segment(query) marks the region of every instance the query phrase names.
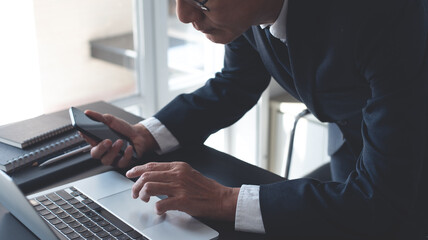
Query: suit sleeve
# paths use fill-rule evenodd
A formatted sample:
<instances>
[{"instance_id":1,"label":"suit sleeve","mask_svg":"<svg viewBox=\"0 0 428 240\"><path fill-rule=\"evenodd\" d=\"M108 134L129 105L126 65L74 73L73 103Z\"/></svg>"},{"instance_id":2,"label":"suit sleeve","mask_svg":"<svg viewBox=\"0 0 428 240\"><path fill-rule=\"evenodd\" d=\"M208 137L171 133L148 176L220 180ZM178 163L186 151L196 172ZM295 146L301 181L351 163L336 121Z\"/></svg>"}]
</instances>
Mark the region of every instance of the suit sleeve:
<instances>
[{"instance_id":1,"label":"suit sleeve","mask_svg":"<svg viewBox=\"0 0 428 240\"><path fill-rule=\"evenodd\" d=\"M428 40L427 36L428 22L427 15L428 9L426 0L401 1L403 6L395 9L390 18L383 20L381 24L369 22L357 33L365 35L357 42L356 69L370 85L371 97L362 111L363 117L362 126L363 148L357 163L356 170L352 172L345 183L321 182L311 179L301 179L260 186L260 203L266 234L288 236L327 236L332 239L422 239L422 221L427 219L428 163L428 85Z\"/></svg>"},{"instance_id":2,"label":"suit sleeve","mask_svg":"<svg viewBox=\"0 0 428 240\"><path fill-rule=\"evenodd\" d=\"M270 80L270 76L266 70L256 50L248 42L244 36L242 36L224 47L225 51L224 68L213 78L208 80L204 86L192 93L180 95L158 112L155 116L158 119L167 127L178 140L181 146L196 144L202 144L209 135L219 130L232 124L238 120L249 110L256 104L262 93L267 87Z\"/></svg>"}]
</instances>

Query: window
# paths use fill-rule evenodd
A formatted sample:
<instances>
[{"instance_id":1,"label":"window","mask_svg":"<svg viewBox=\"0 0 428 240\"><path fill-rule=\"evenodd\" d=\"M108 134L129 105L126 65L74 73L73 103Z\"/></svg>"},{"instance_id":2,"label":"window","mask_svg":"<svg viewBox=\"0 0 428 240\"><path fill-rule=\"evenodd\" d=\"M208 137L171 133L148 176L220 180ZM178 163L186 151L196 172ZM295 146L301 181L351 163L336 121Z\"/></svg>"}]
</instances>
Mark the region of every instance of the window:
<instances>
[{"instance_id":1,"label":"window","mask_svg":"<svg viewBox=\"0 0 428 240\"><path fill-rule=\"evenodd\" d=\"M1 1L0 6L0 28L3 32L0 60L2 68L0 72L0 107L2 114L0 125L54 111L99 100L111 102L144 117L148 117L152 115L180 93L190 92L201 86L223 66L224 46L210 42L203 34L196 31L191 25L179 22L175 13L176 0L138 0L128 1L106 0L82 0L64 1L42 0L23 0L18 2L14 1ZM227 152L256 164L259 153L257 149L258 137L257 129L259 110L255 109L243 120L240 128L222 130L210 137L207 142L208 145ZM247 133L244 146L241 137L240 132ZM246 131L249 127L254 127L254 132Z\"/></svg>"},{"instance_id":2,"label":"window","mask_svg":"<svg viewBox=\"0 0 428 240\"><path fill-rule=\"evenodd\" d=\"M93 40L98 40L133 32L133 1L95 0L54 1L50 0L24 0L19 2L11 1L5 1L1 3L0 14L3 36L9 36L2 39L2 53L0 60L3 69L0 73L1 85L1 108L3 113L0 122L2 124L65 108L72 105L77 105L98 100L110 101L139 93L137 81L133 70L92 56L90 44Z\"/></svg>"}]
</instances>

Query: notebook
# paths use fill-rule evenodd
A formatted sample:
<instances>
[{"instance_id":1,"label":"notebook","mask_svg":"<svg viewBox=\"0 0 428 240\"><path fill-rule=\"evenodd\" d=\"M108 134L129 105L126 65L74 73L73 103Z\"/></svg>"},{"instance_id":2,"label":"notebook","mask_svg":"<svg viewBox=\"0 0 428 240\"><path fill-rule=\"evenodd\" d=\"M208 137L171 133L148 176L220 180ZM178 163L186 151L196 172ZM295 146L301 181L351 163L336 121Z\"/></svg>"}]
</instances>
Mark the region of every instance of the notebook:
<instances>
[{"instance_id":1,"label":"notebook","mask_svg":"<svg viewBox=\"0 0 428 240\"><path fill-rule=\"evenodd\" d=\"M54 188L25 197L16 186L8 175L0 170L0 203L40 239L134 239L138 240L153 239L184 239L188 240L197 239L217 239L219 234L214 230L196 219L185 213L177 211L170 211L160 216L155 213L155 205L159 198L153 196L148 203L131 197L132 181L114 171L107 172Z\"/></svg>"},{"instance_id":2,"label":"notebook","mask_svg":"<svg viewBox=\"0 0 428 240\"><path fill-rule=\"evenodd\" d=\"M66 153L83 147L88 145L80 135L75 131L69 131L71 132L64 133L60 135L62 137L48 139L42 143L26 149L26 150L9 146L3 143L0 143L0 148L2 153L0 156L0 169L8 173L26 166L34 164L37 165L49 159L62 155Z\"/></svg>"},{"instance_id":3,"label":"notebook","mask_svg":"<svg viewBox=\"0 0 428 240\"><path fill-rule=\"evenodd\" d=\"M78 134L76 130L70 130L72 127L68 111L63 110L23 121L2 126L0 126L0 139L6 140L5 136L9 135L17 142L21 142L17 139L25 137L29 141L25 144L25 149L10 145L12 140L0 142L0 169L9 173L33 165L38 165L44 162L64 155L74 151L80 152L77 149L84 149L87 145L83 138ZM104 113L109 113L125 120L132 124L135 124L143 119L120 108L102 101L99 101L78 107L82 110L87 109L92 109Z\"/></svg>"},{"instance_id":4,"label":"notebook","mask_svg":"<svg viewBox=\"0 0 428 240\"><path fill-rule=\"evenodd\" d=\"M33 118L18 122L0 126L0 142L16 147L23 149L32 146L45 140L53 137L73 129L71 125L70 119L62 114L55 113L57 114L47 114L43 115Z\"/></svg>"}]
</instances>

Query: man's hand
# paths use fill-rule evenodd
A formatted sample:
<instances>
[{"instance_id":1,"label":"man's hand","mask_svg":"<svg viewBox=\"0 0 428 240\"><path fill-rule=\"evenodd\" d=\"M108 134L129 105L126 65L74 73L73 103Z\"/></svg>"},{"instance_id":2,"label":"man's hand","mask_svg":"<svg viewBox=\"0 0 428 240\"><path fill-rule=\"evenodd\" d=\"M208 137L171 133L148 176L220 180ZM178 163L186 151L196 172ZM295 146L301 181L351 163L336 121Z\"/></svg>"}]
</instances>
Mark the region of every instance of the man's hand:
<instances>
[{"instance_id":1,"label":"man's hand","mask_svg":"<svg viewBox=\"0 0 428 240\"><path fill-rule=\"evenodd\" d=\"M234 221L239 188L232 188L224 186L211 179L205 177L186 163L182 162L160 163L151 162L144 165L134 167L125 174L129 178L139 178L132 187L133 198L139 198L147 203L151 196L164 195L168 196L168 198L161 200L156 203L156 209L158 214L162 214L169 210L177 210L185 212L193 216L198 216L224 220Z\"/></svg>"},{"instance_id":2,"label":"man's hand","mask_svg":"<svg viewBox=\"0 0 428 240\"><path fill-rule=\"evenodd\" d=\"M132 125L121 119L109 114L101 114L97 112L86 110L85 114L94 120L102 122L114 130L128 137L134 146L138 157L141 157L144 152L151 151L157 149L158 147L157 143L149 131L141 124ZM91 153L92 158L96 159L100 159L103 164L108 165L112 165L118 156L121 148L124 143L123 140L118 140L113 143L109 138L98 143L89 137L82 134L85 140L92 146ZM133 150L132 146L128 146L117 164L118 167L123 168L129 166L132 156Z\"/></svg>"}]
</instances>

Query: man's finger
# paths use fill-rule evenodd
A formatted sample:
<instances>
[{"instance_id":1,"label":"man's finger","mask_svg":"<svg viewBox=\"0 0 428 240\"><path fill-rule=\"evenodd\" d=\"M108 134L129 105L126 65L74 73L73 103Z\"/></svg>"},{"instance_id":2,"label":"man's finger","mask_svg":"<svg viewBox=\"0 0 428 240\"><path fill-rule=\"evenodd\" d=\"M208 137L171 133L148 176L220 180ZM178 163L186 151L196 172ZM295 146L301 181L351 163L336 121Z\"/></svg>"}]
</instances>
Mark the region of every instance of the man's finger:
<instances>
[{"instance_id":1,"label":"man's finger","mask_svg":"<svg viewBox=\"0 0 428 240\"><path fill-rule=\"evenodd\" d=\"M127 146L124 153L122 157L118 162L118 166L119 168L123 168L128 167L132 159L133 151L133 147L131 146Z\"/></svg>"},{"instance_id":2,"label":"man's finger","mask_svg":"<svg viewBox=\"0 0 428 240\"><path fill-rule=\"evenodd\" d=\"M165 163L152 162L134 167L127 172L126 175L129 178L133 178L141 176L144 172L155 171L164 171L172 169L174 165L173 164L175 163Z\"/></svg>"},{"instance_id":3,"label":"man's finger","mask_svg":"<svg viewBox=\"0 0 428 240\"><path fill-rule=\"evenodd\" d=\"M144 201L147 202L149 201L151 196L165 195L170 196L174 196L175 188L176 190L175 184L170 183L154 182L149 182L145 183L143 188L140 191L138 197L139 198Z\"/></svg>"},{"instance_id":4,"label":"man's finger","mask_svg":"<svg viewBox=\"0 0 428 240\"><path fill-rule=\"evenodd\" d=\"M118 155L123 143L123 141L122 140L118 140L114 143L113 144L108 152L102 156L101 161L104 165L111 165L115 162L114 161Z\"/></svg>"},{"instance_id":5,"label":"man's finger","mask_svg":"<svg viewBox=\"0 0 428 240\"><path fill-rule=\"evenodd\" d=\"M122 119L121 119L109 114L105 114L103 115L104 123L107 125L112 129L120 133L125 136L130 137L134 134L135 134L135 131L129 123Z\"/></svg>"},{"instance_id":6,"label":"man's finger","mask_svg":"<svg viewBox=\"0 0 428 240\"><path fill-rule=\"evenodd\" d=\"M141 190L147 182L156 182L169 183L173 181L177 178L170 173L171 172L165 171L154 171L152 172L146 172L140 176L140 177L134 184L132 188L132 192L133 196L134 199L138 197Z\"/></svg>"},{"instance_id":7,"label":"man's finger","mask_svg":"<svg viewBox=\"0 0 428 240\"><path fill-rule=\"evenodd\" d=\"M108 139L101 142L95 146L91 149L91 157L95 159L101 159L102 156L110 149L112 144L111 140L108 140Z\"/></svg>"},{"instance_id":8,"label":"man's finger","mask_svg":"<svg viewBox=\"0 0 428 240\"><path fill-rule=\"evenodd\" d=\"M131 125L127 122L122 119L121 119L110 114L103 114L90 110L85 110L85 114L89 117L96 121L102 122L112 129L124 135L129 137L133 134L136 134L135 133Z\"/></svg>"},{"instance_id":9,"label":"man's finger","mask_svg":"<svg viewBox=\"0 0 428 240\"><path fill-rule=\"evenodd\" d=\"M167 211L172 210L180 210L180 208L183 204L175 197L169 197L156 202L156 211L158 215L162 215L163 214Z\"/></svg>"},{"instance_id":10,"label":"man's finger","mask_svg":"<svg viewBox=\"0 0 428 240\"><path fill-rule=\"evenodd\" d=\"M102 122L105 123L105 118L104 120L103 114L90 110L85 110L84 112L87 116L96 121Z\"/></svg>"}]
</instances>

